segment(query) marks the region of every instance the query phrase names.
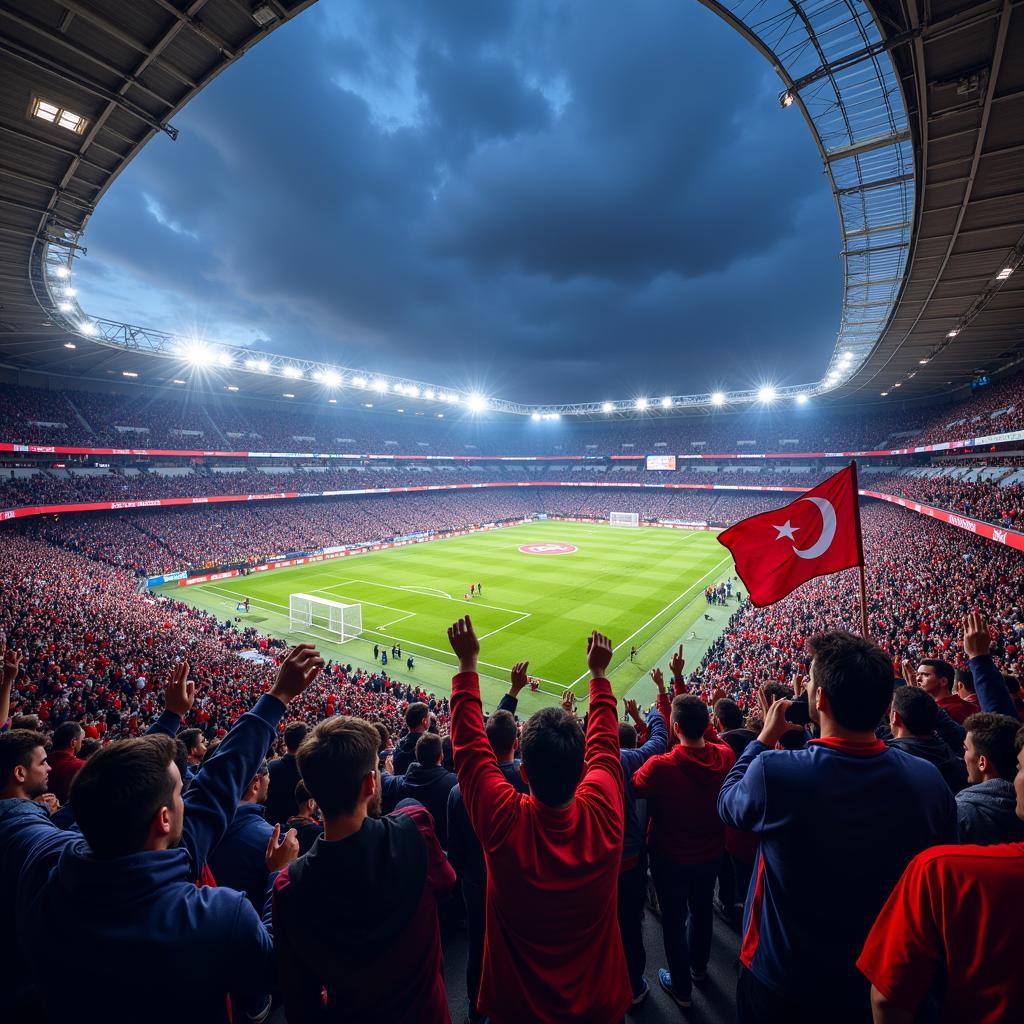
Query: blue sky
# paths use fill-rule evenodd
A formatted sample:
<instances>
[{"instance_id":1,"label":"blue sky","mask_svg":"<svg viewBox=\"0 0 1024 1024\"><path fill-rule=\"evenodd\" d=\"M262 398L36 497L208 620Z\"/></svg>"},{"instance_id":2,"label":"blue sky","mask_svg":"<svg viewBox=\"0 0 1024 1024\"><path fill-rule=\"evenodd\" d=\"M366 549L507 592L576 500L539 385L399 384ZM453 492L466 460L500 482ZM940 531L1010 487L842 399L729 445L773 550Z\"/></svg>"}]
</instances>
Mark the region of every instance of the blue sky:
<instances>
[{"instance_id":1,"label":"blue sky","mask_svg":"<svg viewBox=\"0 0 1024 1024\"><path fill-rule=\"evenodd\" d=\"M837 216L814 144L797 110L779 108L780 83L764 60L726 24L690 0L575 0L568 2L477 0L323 0L253 49L174 118L180 139L154 138L111 187L89 224L77 277L83 308L93 314L378 371L530 402L580 401L818 379L833 347L843 295Z\"/></svg>"}]
</instances>

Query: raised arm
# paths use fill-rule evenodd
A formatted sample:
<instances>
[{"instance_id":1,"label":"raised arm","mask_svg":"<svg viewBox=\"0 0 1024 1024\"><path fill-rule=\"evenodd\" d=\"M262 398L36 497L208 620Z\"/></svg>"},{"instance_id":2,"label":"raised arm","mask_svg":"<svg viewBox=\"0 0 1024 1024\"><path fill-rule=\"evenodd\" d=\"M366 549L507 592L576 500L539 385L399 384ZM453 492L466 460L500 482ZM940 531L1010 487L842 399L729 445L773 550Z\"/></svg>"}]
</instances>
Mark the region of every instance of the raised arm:
<instances>
[{"instance_id":1,"label":"raised arm","mask_svg":"<svg viewBox=\"0 0 1024 1024\"><path fill-rule=\"evenodd\" d=\"M485 733L477 670L480 647L469 616L453 623L448 632L448 639L459 662L459 671L452 681L451 732L455 764L464 805L474 830L484 847L500 840L511 821L520 796L501 771Z\"/></svg>"},{"instance_id":2,"label":"raised arm","mask_svg":"<svg viewBox=\"0 0 1024 1024\"><path fill-rule=\"evenodd\" d=\"M0 641L0 661L2 661L2 676L0 676L0 730L6 725L10 716L10 710L11 696L14 682L18 674L22 657L21 653L13 648L7 648L5 644Z\"/></svg>"},{"instance_id":3,"label":"raised arm","mask_svg":"<svg viewBox=\"0 0 1024 1024\"><path fill-rule=\"evenodd\" d=\"M188 679L190 665L183 661L175 669L165 689L165 703L164 710L158 718L146 731L146 735L163 734L174 738L179 730L182 722L193 706L195 697L195 684Z\"/></svg>"},{"instance_id":4,"label":"raised arm","mask_svg":"<svg viewBox=\"0 0 1024 1024\"><path fill-rule=\"evenodd\" d=\"M980 710L1004 714L1016 719L1018 714L1003 677L990 656L992 638L990 629L983 616L977 613L972 613L964 617L963 647L968 657Z\"/></svg>"},{"instance_id":5,"label":"raised arm","mask_svg":"<svg viewBox=\"0 0 1024 1024\"><path fill-rule=\"evenodd\" d=\"M617 703L605 674L612 657L612 647L608 638L595 630L587 640L587 663L591 673L589 713L586 736L584 774L581 785L600 780L606 772L616 788L620 818L622 813L621 792L623 773L619 753L617 713Z\"/></svg>"},{"instance_id":6,"label":"raised arm","mask_svg":"<svg viewBox=\"0 0 1024 1024\"><path fill-rule=\"evenodd\" d=\"M324 662L313 644L301 644L293 648L281 666L272 688L257 700L253 708L238 719L212 756L204 763L184 796L185 812L182 842L192 857L193 871L198 873L210 852L222 838L235 813L242 793L257 771L276 735L276 730L289 702L310 686L323 668Z\"/></svg>"}]
</instances>

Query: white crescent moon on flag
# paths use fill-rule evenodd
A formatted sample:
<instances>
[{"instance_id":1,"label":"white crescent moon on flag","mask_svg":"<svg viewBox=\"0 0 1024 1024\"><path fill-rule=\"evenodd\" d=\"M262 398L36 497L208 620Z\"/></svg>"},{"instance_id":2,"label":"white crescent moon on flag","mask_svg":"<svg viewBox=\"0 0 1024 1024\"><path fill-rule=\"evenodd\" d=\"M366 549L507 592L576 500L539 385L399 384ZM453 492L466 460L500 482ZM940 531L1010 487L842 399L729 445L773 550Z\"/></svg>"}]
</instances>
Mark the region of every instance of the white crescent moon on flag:
<instances>
[{"instance_id":1,"label":"white crescent moon on flag","mask_svg":"<svg viewBox=\"0 0 1024 1024\"><path fill-rule=\"evenodd\" d=\"M812 502L819 510L822 520L822 529L818 541L810 547L805 549L793 548L793 552L798 556L805 559L814 559L823 555L829 548L834 538L837 526L835 511L831 503L825 499L818 497L807 497L799 500Z\"/></svg>"}]
</instances>

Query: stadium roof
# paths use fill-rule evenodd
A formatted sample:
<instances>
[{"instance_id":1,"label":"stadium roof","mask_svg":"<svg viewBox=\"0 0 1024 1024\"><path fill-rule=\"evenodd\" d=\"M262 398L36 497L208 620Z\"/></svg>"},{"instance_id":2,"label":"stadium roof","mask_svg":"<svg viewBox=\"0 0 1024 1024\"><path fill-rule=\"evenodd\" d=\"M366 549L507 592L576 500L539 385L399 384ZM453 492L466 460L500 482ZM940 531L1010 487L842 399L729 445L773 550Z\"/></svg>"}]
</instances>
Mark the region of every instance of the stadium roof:
<instances>
[{"instance_id":1,"label":"stadium roof","mask_svg":"<svg viewBox=\"0 0 1024 1024\"><path fill-rule=\"evenodd\" d=\"M811 389L860 400L916 396L948 390L1017 359L1024 337L1024 13L1011 1L980 3L837 0L703 0L745 36L771 61L782 82L781 102L802 112L814 136L835 195L844 244L846 293L829 380ZM82 336L77 303L52 285L80 248L80 236L95 205L121 169L156 131L174 136L173 115L202 87L261 38L311 4L313 0L136 0L9 0L0 10L0 362L21 369L106 381L139 371L150 382L172 381L181 364L153 358L170 336L116 324L88 324L95 337ZM280 395L281 379L253 374L246 393ZM712 404L706 396L678 396L671 409ZM562 413L608 412L597 406L551 406ZM534 407L496 403L512 412L529 412Z\"/></svg>"}]
</instances>

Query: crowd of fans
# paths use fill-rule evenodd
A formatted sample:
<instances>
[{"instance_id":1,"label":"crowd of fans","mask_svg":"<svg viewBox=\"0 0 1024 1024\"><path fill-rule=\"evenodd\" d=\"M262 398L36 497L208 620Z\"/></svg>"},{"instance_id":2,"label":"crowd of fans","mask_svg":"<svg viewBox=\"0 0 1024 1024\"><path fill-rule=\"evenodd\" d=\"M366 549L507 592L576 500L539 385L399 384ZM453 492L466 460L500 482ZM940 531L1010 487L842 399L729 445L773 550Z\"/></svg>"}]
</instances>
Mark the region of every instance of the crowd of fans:
<instances>
[{"instance_id":1,"label":"crowd of fans","mask_svg":"<svg viewBox=\"0 0 1024 1024\"><path fill-rule=\"evenodd\" d=\"M945 473L932 475L895 474L872 478L869 485L873 489L907 498L914 501L956 512L1000 526L1018 529L1024 526L1024 485L1017 483L1004 483L991 479L964 480Z\"/></svg>"},{"instance_id":2,"label":"crowd of fans","mask_svg":"<svg viewBox=\"0 0 1024 1024\"><path fill-rule=\"evenodd\" d=\"M72 390L57 392L9 385L0 401L0 441L133 448L442 455L548 455L675 454L877 450L955 440L1018 429L1024 424L1024 375L1015 375L972 393L961 402L907 409L880 409L846 412L783 403L685 418L662 418L660 414L620 421L541 421L471 417L449 409L441 419L431 407L414 408L415 402L399 412L322 403L251 402L236 396L155 393L148 389L116 394Z\"/></svg>"},{"instance_id":3,"label":"crowd of fans","mask_svg":"<svg viewBox=\"0 0 1024 1024\"><path fill-rule=\"evenodd\" d=\"M1014 554L898 508L870 504L863 513L871 642L847 632L856 622L856 582L842 575L814 581L768 610L739 605L722 638L688 677L683 647L652 674L658 697L648 712L627 700L622 722L607 677L612 641L594 631L585 644L590 700L581 720L571 695L517 724L518 695L530 681L525 660L512 669L509 692L489 717L482 709L476 670L482 647L468 618L453 623L447 637L458 664L450 701L374 673L325 662L310 644L292 649L175 602L141 595L131 574L42 541L7 532L0 554L0 912L8 942L5 1004L14 1019L113 1021L146 1020L267 1020L275 1007L290 1024L329 1020L450 1021L441 953L456 930L466 929L465 997L470 1022L617 1022L650 997L643 920L651 877L666 959L651 975L670 1000L686 1011L707 987L716 913L742 933L735 1001L739 1022L966 1020L988 1024L1011 1020L1024 992L1017 961L1017 902L1024 875L1024 742L1019 688L1022 588Z\"/></svg>"}]
</instances>

